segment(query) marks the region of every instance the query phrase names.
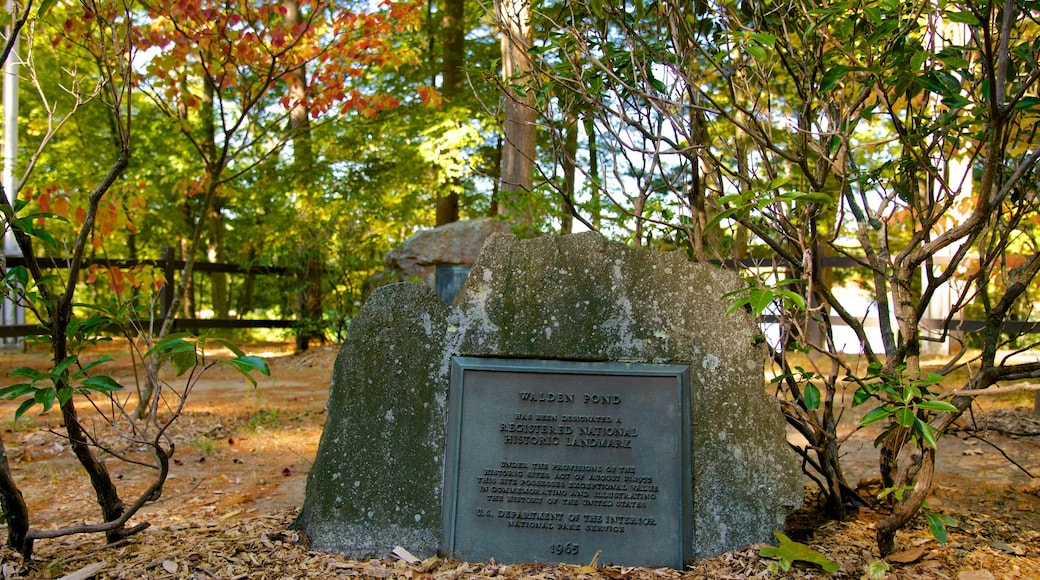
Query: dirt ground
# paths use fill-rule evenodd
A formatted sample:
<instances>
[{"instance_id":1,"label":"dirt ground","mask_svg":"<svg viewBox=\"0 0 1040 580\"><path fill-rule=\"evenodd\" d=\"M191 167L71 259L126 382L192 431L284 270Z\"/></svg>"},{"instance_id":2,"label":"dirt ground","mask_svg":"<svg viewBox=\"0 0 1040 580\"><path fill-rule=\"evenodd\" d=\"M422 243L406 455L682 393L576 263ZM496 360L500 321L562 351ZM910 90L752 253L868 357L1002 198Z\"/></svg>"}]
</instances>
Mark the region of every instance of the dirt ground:
<instances>
[{"instance_id":1,"label":"dirt ground","mask_svg":"<svg viewBox=\"0 0 1040 580\"><path fill-rule=\"evenodd\" d=\"M469 563L432 559L412 564L395 560L360 561L308 551L305 540L289 527L303 501L307 473L316 452L324 419L328 385L337 347L327 346L294 356L287 344L257 345L249 350L268 359L273 376L261 378L255 389L230 369L212 368L200 382L171 433L178 447L164 494L130 522L150 522L148 529L118 544L107 546L97 534L37 541L35 559L26 563L7 548L0 548L0 580L27 578L428 578L450 580L461 578L832 578L817 567L797 564L787 572L773 573L755 545L703 561L684 571L597 566L499 565L493 562ZM800 539L840 564L839 578L954 578L965 580L996 578L1040 578L1040 423L1030 417L1030 397L991 402L962 424L962 430L941 440L935 488L928 509L953 518L948 544L941 546L931 537L923 516L899 536L900 553L886 563L877 557L873 527L881 515L864 509L844 523L801 518L812 523ZM74 523L96 523L97 510L91 491L61 437L47 431L60 427L60 414L29 412L23 421L13 421L16 403L0 403L0 430L14 473L30 507L32 528L49 529ZM847 479L869 488L877 471L871 432L856 433L844 446ZM126 500L144 486L146 472L106 459ZM0 350L0 385L12 384L6 372L21 365L41 366L44 355ZM96 354L117 357L115 377L129 385L134 377L121 348L107 346Z\"/></svg>"}]
</instances>

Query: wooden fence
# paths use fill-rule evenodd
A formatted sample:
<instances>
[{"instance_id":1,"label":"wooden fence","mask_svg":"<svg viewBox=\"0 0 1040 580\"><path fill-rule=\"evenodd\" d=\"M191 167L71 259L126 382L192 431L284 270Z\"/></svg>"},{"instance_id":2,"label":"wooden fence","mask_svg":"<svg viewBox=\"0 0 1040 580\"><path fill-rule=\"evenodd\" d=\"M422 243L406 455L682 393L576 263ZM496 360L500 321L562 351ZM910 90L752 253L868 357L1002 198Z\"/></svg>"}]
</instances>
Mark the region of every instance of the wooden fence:
<instances>
[{"instance_id":1,"label":"wooden fence","mask_svg":"<svg viewBox=\"0 0 1040 580\"><path fill-rule=\"evenodd\" d=\"M150 266L162 268L164 281L161 299L161 315L164 319L173 298L177 273L183 269L186 262L172 258L172 248L164 247L160 259L129 260L121 259L84 259L84 266L131 268L138 266ZM294 320L187 318L177 318L174 323L175 329L184 330L211 328L216 329L265 328L295 328L299 322ZM195 262L194 272L214 272L282 276L293 275L291 269L285 267L265 266L244 266L233 264ZM982 320L955 319L950 321L940 319L923 319L920 324L925 330L940 331L945 327L947 331L968 333L981 330L987 324ZM786 268L786 263L776 259L759 259L727 260L720 263L723 267ZM1001 329L1010 334L1040 334L1040 321L1006 321ZM41 329L34 325L9 325L0 327L0 338L20 337L37 333ZM822 257L816 267L829 268L862 268L861 264L851 258L841 257ZM39 258L38 262L46 268L68 268L67 260ZM10 256L6 258L8 266L25 265L25 258ZM879 326L877 319L862 321L866 328ZM763 316L764 323L778 323L776 316ZM831 316L832 324L844 326L845 322L836 316Z\"/></svg>"},{"instance_id":2,"label":"wooden fence","mask_svg":"<svg viewBox=\"0 0 1040 580\"><path fill-rule=\"evenodd\" d=\"M174 259L172 249L164 246L159 259L84 259L83 264L86 267L96 266L125 269L143 266L157 267L162 270L164 282L160 299L161 318L165 319L173 300L177 274L183 270L186 261ZM270 319L191 318L176 318L173 327L178 330L189 330L209 328L216 329L268 328L294 328L299 323L295 320ZM289 268L272 266L242 266L234 264L195 262L192 272L218 272L234 274L285 276L294 274ZM0 338L14 338L40 333L42 328L37 325L20 324L0 326ZM48 269L69 268L68 260L43 257L36 260L42 267ZM22 256L6 256L7 267L26 266L26 260Z\"/></svg>"}]
</instances>

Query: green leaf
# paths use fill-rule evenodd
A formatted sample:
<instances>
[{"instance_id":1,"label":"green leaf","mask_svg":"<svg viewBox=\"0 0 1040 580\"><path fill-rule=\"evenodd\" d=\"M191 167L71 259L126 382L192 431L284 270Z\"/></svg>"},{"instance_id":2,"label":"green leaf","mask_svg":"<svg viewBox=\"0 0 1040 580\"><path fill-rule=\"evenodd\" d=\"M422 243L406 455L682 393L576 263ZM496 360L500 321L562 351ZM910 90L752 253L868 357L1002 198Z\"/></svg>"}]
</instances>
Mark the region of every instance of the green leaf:
<instances>
[{"instance_id":1,"label":"green leaf","mask_svg":"<svg viewBox=\"0 0 1040 580\"><path fill-rule=\"evenodd\" d=\"M32 230L31 235L39 239L45 243L48 247L55 248L58 246L55 240L49 233L44 230Z\"/></svg>"},{"instance_id":2,"label":"green leaf","mask_svg":"<svg viewBox=\"0 0 1040 580\"><path fill-rule=\"evenodd\" d=\"M266 376L270 376L270 370L266 362L263 358L256 356L241 356L228 361L237 369L248 376L252 371L257 371Z\"/></svg>"},{"instance_id":3,"label":"green leaf","mask_svg":"<svg viewBox=\"0 0 1040 580\"><path fill-rule=\"evenodd\" d=\"M73 364L77 361L77 356L68 356L57 365L55 366L53 371L53 375L57 376L62 374Z\"/></svg>"},{"instance_id":4,"label":"green leaf","mask_svg":"<svg viewBox=\"0 0 1040 580\"><path fill-rule=\"evenodd\" d=\"M187 333L175 333L164 338L146 352L145 357L156 355L169 358L173 363L178 377L196 365L198 359L197 354L197 347L193 336Z\"/></svg>"},{"instance_id":5,"label":"green leaf","mask_svg":"<svg viewBox=\"0 0 1040 580\"><path fill-rule=\"evenodd\" d=\"M896 423L904 427L912 427L914 424L916 419L914 409L909 407L900 407L895 412Z\"/></svg>"},{"instance_id":6,"label":"green leaf","mask_svg":"<svg viewBox=\"0 0 1040 580\"><path fill-rule=\"evenodd\" d=\"M917 77L918 84L927 90L940 95L946 96L950 96L950 93L947 87L935 76L934 72L930 71Z\"/></svg>"},{"instance_id":7,"label":"green leaf","mask_svg":"<svg viewBox=\"0 0 1040 580\"><path fill-rule=\"evenodd\" d=\"M194 351L194 343L185 339L194 339L194 336L189 333L173 333L160 340L145 353L145 358L155 355L168 354L172 351L179 348L190 348Z\"/></svg>"},{"instance_id":8,"label":"green leaf","mask_svg":"<svg viewBox=\"0 0 1040 580\"><path fill-rule=\"evenodd\" d=\"M740 194L729 194L718 198L718 204L721 206L733 203L738 203L742 204L746 202L746 199Z\"/></svg>"},{"instance_id":9,"label":"green leaf","mask_svg":"<svg viewBox=\"0 0 1040 580\"><path fill-rule=\"evenodd\" d=\"M871 396L871 392L865 387L861 387L856 390L854 395L853 402L853 406L857 406L869 400Z\"/></svg>"},{"instance_id":10,"label":"green leaf","mask_svg":"<svg viewBox=\"0 0 1040 580\"><path fill-rule=\"evenodd\" d=\"M771 546L760 548L759 556L778 560L782 569L789 570L792 562L799 561L817 565L829 573L835 573L839 571L840 567L837 563L827 558L821 553L812 549L805 545L792 540L779 531L774 531L774 535L779 539L779 547Z\"/></svg>"},{"instance_id":11,"label":"green leaf","mask_svg":"<svg viewBox=\"0 0 1040 580\"><path fill-rule=\"evenodd\" d=\"M17 281L17 285L23 288L29 287L29 272L25 267L21 266L10 267L5 277Z\"/></svg>"},{"instance_id":12,"label":"green leaf","mask_svg":"<svg viewBox=\"0 0 1040 580\"><path fill-rule=\"evenodd\" d=\"M911 383L911 384L905 386L903 393L900 399L903 403L909 403L917 399L921 399L921 390L916 386Z\"/></svg>"},{"instance_id":13,"label":"green leaf","mask_svg":"<svg viewBox=\"0 0 1040 580\"><path fill-rule=\"evenodd\" d=\"M750 298L745 297L730 304L726 311L727 315L741 308L750 303Z\"/></svg>"},{"instance_id":14,"label":"green leaf","mask_svg":"<svg viewBox=\"0 0 1040 580\"><path fill-rule=\"evenodd\" d=\"M821 192L789 192L777 196L781 199L798 202L809 203L834 204L834 200L829 194Z\"/></svg>"},{"instance_id":15,"label":"green leaf","mask_svg":"<svg viewBox=\"0 0 1040 580\"><path fill-rule=\"evenodd\" d=\"M104 356L92 362L85 364L81 370L81 371L86 372L101 364L114 361L114 359L110 357Z\"/></svg>"},{"instance_id":16,"label":"green leaf","mask_svg":"<svg viewBox=\"0 0 1040 580\"><path fill-rule=\"evenodd\" d=\"M723 220L728 218L746 209L746 208L742 206L729 208L714 215L704 228L705 232L711 231L714 228L719 226Z\"/></svg>"},{"instance_id":17,"label":"green leaf","mask_svg":"<svg viewBox=\"0 0 1040 580\"><path fill-rule=\"evenodd\" d=\"M38 370L23 366L10 370L7 374L11 376L23 377L31 380L35 382L48 376Z\"/></svg>"},{"instance_id":18,"label":"green leaf","mask_svg":"<svg viewBox=\"0 0 1040 580\"><path fill-rule=\"evenodd\" d=\"M951 109L960 109L970 105L972 101L964 96L959 94L955 95L947 96L942 99L942 103Z\"/></svg>"},{"instance_id":19,"label":"green leaf","mask_svg":"<svg viewBox=\"0 0 1040 580\"><path fill-rule=\"evenodd\" d=\"M195 366L198 360L197 354L192 344L192 346L191 350L186 350L180 349L174 352L171 357L171 360L174 364L177 376L180 376Z\"/></svg>"},{"instance_id":20,"label":"green leaf","mask_svg":"<svg viewBox=\"0 0 1040 580\"><path fill-rule=\"evenodd\" d=\"M809 383L805 386L804 393L804 398L806 409L813 410L819 408L820 400L820 391L813 383Z\"/></svg>"},{"instance_id":21,"label":"green leaf","mask_svg":"<svg viewBox=\"0 0 1040 580\"><path fill-rule=\"evenodd\" d=\"M973 14L969 12L960 12L948 11L943 15L950 21L972 25L979 25L980 23L977 17Z\"/></svg>"},{"instance_id":22,"label":"green leaf","mask_svg":"<svg viewBox=\"0 0 1040 580\"><path fill-rule=\"evenodd\" d=\"M930 513L926 513L926 518L928 522L930 531L933 536L939 544L945 546L948 540L948 534L946 526L951 526L957 523L952 517L942 514Z\"/></svg>"},{"instance_id":23,"label":"green leaf","mask_svg":"<svg viewBox=\"0 0 1040 580\"><path fill-rule=\"evenodd\" d=\"M757 45L747 45L745 48L750 55L757 60L765 60L767 56L767 52L765 48L761 46Z\"/></svg>"},{"instance_id":24,"label":"green leaf","mask_svg":"<svg viewBox=\"0 0 1040 580\"><path fill-rule=\"evenodd\" d=\"M18 384L12 385L0 389L0 397L9 400L13 400L24 395L32 392L36 390L31 384L22 383Z\"/></svg>"},{"instance_id":25,"label":"green leaf","mask_svg":"<svg viewBox=\"0 0 1040 580\"><path fill-rule=\"evenodd\" d=\"M63 406L70 401L74 393L73 389L69 387L63 387L58 389L56 395L56 399L59 405Z\"/></svg>"},{"instance_id":26,"label":"green leaf","mask_svg":"<svg viewBox=\"0 0 1040 580\"><path fill-rule=\"evenodd\" d=\"M58 0L41 0L38 10L38 17L45 17L56 4Z\"/></svg>"},{"instance_id":27,"label":"green leaf","mask_svg":"<svg viewBox=\"0 0 1040 580\"><path fill-rule=\"evenodd\" d=\"M888 406L883 406L874 409L866 414L858 423L861 427L867 425L886 419L896 411Z\"/></svg>"},{"instance_id":28,"label":"green leaf","mask_svg":"<svg viewBox=\"0 0 1040 580\"><path fill-rule=\"evenodd\" d=\"M783 289L775 289L774 292L777 296L784 298L798 307L803 309L807 306L804 298L799 294L789 290Z\"/></svg>"},{"instance_id":29,"label":"green leaf","mask_svg":"<svg viewBox=\"0 0 1040 580\"><path fill-rule=\"evenodd\" d=\"M238 346L231 342L225 339L219 338L212 338L211 341L219 344L223 346L229 350L237 357L242 357L246 355Z\"/></svg>"},{"instance_id":30,"label":"green leaf","mask_svg":"<svg viewBox=\"0 0 1040 580\"><path fill-rule=\"evenodd\" d=\"M822 93L830 92L844 77L851 69L850 67L843 65L836 65L824 73L823 77L821 78L819 91Z\"/></svg>"},{"instance_id":31,"label":"green leaf","mask_svg":"<svg viewBox=\"0 0 1040 580\"><path fill-rule=\"evenodd\" d=\"M114 392L122 389L125 387L120 384L109 376L96 376L85 379L82 383L88 390L102 392Z\"/></svg>"},{"instance_id":32,"label":"green leaf","mask_svg":"<svg viewBox=\"0 0 1040 580\"><path fill-rule=\"evenodd\" d=\"M911 486L893 486L882 489L877 496L878 500L883 499L889 495L893 495L896 501L903 501L904 497L914 488Z\"/></svg>"},{"instance_id":33,"label":"green leaf","mask_svg":"<svg viewBox=\"0 0 1040 580\"><path fill-rule=\"evenodd\" d=\"M921 378L913 381L909 384L924 386L932 385L941 383L944 378L944 376L938 373L930 372Z\"/></svg>"},{"instance_id":34,"label":"green leaf","mask_svg":"<svg viewBox=\"0 0 1040 580\"><path fill-rule=\"evenodd\" d=\"M930 411L937 412L949 412L954 413L959 412L958 408L948 402L935 400L923 401L916 404L916 407Z\"/></svg>"},{"instance_id":35,"label":"green leaf","mask_svg":"<svg viewBox=\"0 0 1040 580\"><path fill-rule=\"evenodd\" d=\"M42 406L44 412L50 410L53 406L57 394L54 388L45 388L41 389L37 389L34 397L34 401Z\"/></svg>"},{"instance_id":36,"label":"green leaf","mask_svg":"<svg viewBox=\"0 0 1040 580\"><path fill-rule=\"evenodd\" d=\"M775 46L776 36L771 34L765 33L752 33L750 36L752 40L764 46L771 48Z\"/></svg>"},{"instance_id":37,"label":"green leaf","mask_svg":"<svg viewBox=\"0 0 1040 580\"><path fill-rule=\"evenodd\" d=\"M941 53L936 56L947 66L955 68L966 68L970 66L970 64L966 59L959 55L955 54L943 54Z\"/></svg>"},{"instance_id":38,"label":"green leaf","mask_svg":"<svg viewBox=\"0 0 1040 580\"><path fill-rule=\"evenodd\" d=\"M20 419L22 415L36 404L35 398L31 398L22 402L16 411L15 416L16 420Z\"/></svg>"},{"instance_id":39,"label":"green leaf","mask_svg":"<svg viewBox=\"0 0 1040 580\"><path fill-rule=\"evenodd\" d=\"M872 24L877 25L881 24L883 20L882 13L880 7L877 6L867 7L863 10L868 19Z\"/></svg>"},{"instance_id":40,"label":"green leaf","mask_svg":"<svg viewBox=\"0 0 1040 580\"><path fill-rule=\"evenodd\" d=\"M914 430L920 437L924 445L933 449L937 447L936 432L932 426L925 421L915 418L913 424Z\"/></svg>"},{"instance_id":41,"label":"green leaf","mask_svg":"<svg viewBox=\"0 0 1040 580\"><path fill-rule=\"evenodd\" d=\"M1024 110L1034 108L1040 109L1040 97L1024 97L1014 104L1014 108L1017 110Z\"/></svg>"},{"instance_id":42,"label":"green leaf","mask_svg":"<svg viewBox=\"0 0 1040 580\"><path fill-rule=\"evenodd\" d=\"M752 311L757 315L762 314L773 302L775 298L775 295L770 289L751 288L749 298Z\"/></svg>"}]
</instances>

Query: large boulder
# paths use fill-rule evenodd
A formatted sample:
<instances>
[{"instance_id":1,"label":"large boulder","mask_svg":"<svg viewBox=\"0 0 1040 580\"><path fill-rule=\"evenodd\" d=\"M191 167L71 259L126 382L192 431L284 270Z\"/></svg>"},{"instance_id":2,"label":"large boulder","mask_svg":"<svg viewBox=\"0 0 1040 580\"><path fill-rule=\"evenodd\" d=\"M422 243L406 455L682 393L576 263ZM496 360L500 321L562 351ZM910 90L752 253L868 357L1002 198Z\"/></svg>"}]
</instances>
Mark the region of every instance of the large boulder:
<instances>
[{"instance_id":1,"label":"large boulder","mask_svg":"<svg viewBox=\"0 0 1040 580\"><path fill-rule=\"evenodd\" d=\"M690 263L682 254L645 251L610 242L594 233L521 240L508 234L490 237L452 308L443 306L431 291L413 284L392 285L378 289L355 320L334 370L329 403L329 418L307 486L307 497L298 522L316 549L384 557L398 544L421 556L433 555L438 542L446 409L451 358L456 355L683 364L691 367L693 554L700 558L770 539L772 531L783 527L784 516L801 503L802 485L796 455L788 448L779 404L765 393L763 376L764 352L756 321L742 309L727 315L724 295L742 287L736 274L705 264Z\"/></svg>"}]
</instances>

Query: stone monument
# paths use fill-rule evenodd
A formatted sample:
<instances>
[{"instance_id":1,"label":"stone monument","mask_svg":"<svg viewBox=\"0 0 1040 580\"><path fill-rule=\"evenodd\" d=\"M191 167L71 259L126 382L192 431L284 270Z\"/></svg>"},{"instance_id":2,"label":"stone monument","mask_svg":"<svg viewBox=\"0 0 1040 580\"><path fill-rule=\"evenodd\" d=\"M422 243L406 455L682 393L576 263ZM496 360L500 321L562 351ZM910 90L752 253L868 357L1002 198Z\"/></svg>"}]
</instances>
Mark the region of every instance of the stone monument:
<instances>
[{"instance_id":1,"label":"stone monument","mask_svg":"<svg viewBox=\"0 0 1040 580\"><path fill-rule=\"evenodd\" d=\"M388 269L395 272L399 280L420 279L432 288L436 288L437 267L450 266L471 266L476 260L481 249L488 237L497 233L506 233L510 230L508 222L484 218L472 220L462 220L419 232L388 253L385 260Z\"/></svg>"},{"instance_id":2,"label":"stone monument","mask_svg":"<svg viewBox=\"0 0 1040 580\"><path fill-rule=\"evenodd\" d=\"M754 318L742 310L726 315L727 302L720 298L743 284L735 274L709 265L691 263L681 254L644 251L607 241L597 233L520 240L508 234L490 237L453 305L446 307L426 285L398 284L377 289L352 324L333 371L328 418L308 481L305 503L297 522L316 550L341 552L354 557L385 557L398 545L423 558L445 547L441 506L473 501L477 483L467 476L445 487L445 473L459 468L445 463L452 367L467 362L497 359L583 365L658 365L688 369L683 414L688 422L686 491L691 502L673 534L689 534L679 554L701 558L771 538L791 509L801 504L802 488L797 459L786 443L784 423L777 402L765 393L763 377L764 350ZM502 504L506 519L558 519L598 517L593 508L524 511ZM563 437L574 424L559 420L516 419L511 429L553 431ZM552 556L530 558L588 562L592 556L586 545L576 554L546 533ZM620 516L636 528L659 516L626 504ZM594 459L559 464L607 469L610 463ZM536 502L545 492L517 493L517 501ZM617 553L605 555L601 561L635 565ZM614 467L639 478L638 468L622 461ZM605 390L602 397L620 397L625 385ZM533 463L512 471L538 477ZM616 412L588 415L627 420L628 415ZM560 392L576 398L599 393L578 390ZM635 481L616 493L636 494ZM463 527L478 515L465 511ZM676 511L683 509L682 500L674 499ZM625 440L623 429L610 432ZM658 503L643 509L663 509Z\"/></svg>"}]
</instances>

